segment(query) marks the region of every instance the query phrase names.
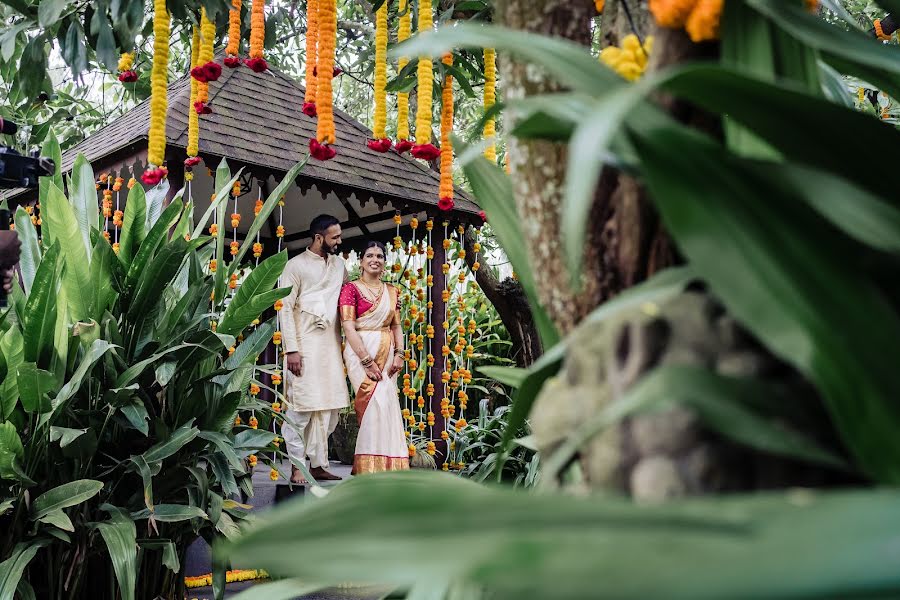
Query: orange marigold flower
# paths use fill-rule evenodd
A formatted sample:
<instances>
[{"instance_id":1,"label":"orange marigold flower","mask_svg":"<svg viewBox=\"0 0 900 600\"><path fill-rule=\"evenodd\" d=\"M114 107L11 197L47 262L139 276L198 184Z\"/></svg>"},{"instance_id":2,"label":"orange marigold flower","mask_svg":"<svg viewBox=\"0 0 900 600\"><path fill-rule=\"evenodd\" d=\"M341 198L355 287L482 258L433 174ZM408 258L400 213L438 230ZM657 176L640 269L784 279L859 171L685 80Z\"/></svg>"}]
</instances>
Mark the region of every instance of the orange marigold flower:
<instances>
[{"instance_id":1,"label":"orange marigold flower","mask_svg":"<svg viewBox=\"0 0 900 600\"><path fill-rule=\"evenodd\" d=\"M278 225L276 229L276 236L280 238L284 237L285 233L285 229L283 225Z\"/></svg>"},{"instance_id":2,"label":"orange marigold flower","mask_svg":"<svg viewBox=\"0 0 900 600\"><path fill-rule=\"evenodd\" d=\"M230 252L232 256L236 256L238 254L239 250L239 243L236 241L232 241L230 244Z\"/></svg>"},{"instance_id":3,"label":"orange marigold flower","mask_svg":"<svg viewBox=\"0 0 900 600\"><path fill-rule=\"evenodd\" d=\"M282 333L281 331L278 331L274 332L272 340L274 345L280 345L282 341Z\"/></svg>"},{"instance_id":4,"label":"orange marigold flower","mask_svg":"<svg viewBox=\"0 0 900 600\"><path fill-rule=\"evenodd\" d=\"M395 225L400 225L402 221L401 215L398 213L396 214L395 214L393 218L393 223L394 221Z\"/></svg>"},{"instance_id":5,"label":"orange marigold flower","mask_svg":"<svg viewBox=\"0 0 900 600\"><path fill-rule=\"evenodd\" d=\"M273 481L277 481L279 478L279 474L277 470L278 469L272 468L270 471L270 479Z\"/></svg>"},{"instance_id":6,"label":"orange marigold flower","mask_svg":"<svg viewBox=\"0 0 900 600\"><path fill-rule=\"evenodd\" d=\"M258 460L257 455L253 454L248 457L249 466L254 467L257 465Z\"/></svg>"},{"instance_id":7,"label":"orange marigold flower","mask_svg":"<svg viewBox=\"0 0 900 600\"><path fill-rule=\"evenodd\" d=\"M127 188L130 189L132 189L136 183L136 179L133 177L131 177L128 182L127 184Z\"/></svg>"},{"instance_id":8,"label":"orange marigold flower","mask_svg":"<svg viewBox=\"0 0 900 600\"><path fill-rule=\"evenodd\" d=\"M274 310L279 311L283 308L283 301L280 299L275 301L274 306Z\"/></svg>"},{"instance_id":9,"label":"orange marigold flower","mask_svg":"<svg viewBox=\"0 0 900 600\"><path fill-rule=\"evenodd\" d=\"M249 424L253 429L257 429L258 425L258 421L255 416L251 416L249 420Z\"/></svg>"},{"instance_id":10,"label":"orange marigold flower","mask_svg":"<svg viewBox=\"0 0 900 600\"><path fill-rule=\"evenodd\" d=\"M273 374L271 380L272 380L272 384L276 386L280 385L282 383L282 379L281 375L275 374Z\"/></svg>"},{"instance_id":11,"label":"orange marigold flower","mask_svg":"<svg viewBox=\"0 0 900 600\"><path fill-rule=\"evenodd\" d=\"M410 458L415 456L416 454L416 447L412 444L411 443L408 447L408 453Z\"/></svg>"},{"instance_id":12,"label":"orange marigold flower","mask_svg":"<svg viewBox=\"0 0 900 600\"><path fill-rule=\"evenodd\" d=\"M698 0L687 19L685 25L685 29L692 41L696 43L718 39L720 19L722 13L724 0Z\"/></svg>"},{"instance_id":13,"label":"orange marigold flower","mask_svg":"<svg viewBox=\"0 0 900 600\"><path fill-rule=\"evenodd\" d=\"M120 245L118 242L114 242L116 243L113 243L112 248L115 254L118 254L120 250Z\"/></svg>"},{"instance_id":14,"label":"orange marigold flower","mask_svg":"<svg viewBox=\"0 0 900 600\"><path fill-rule=\"evenodd\" d=\"M445 238L442 243L444 249L447 250L449 249L451 245L451 241L449 238Z\"/></svg>"},{"instance_id":15,"label":"orange marigold flower","mask_svg":"<svg viewBox=\"0 0 900 600\"><path fill-rule=\"evenodd\" d=\"M241 425L242 423L240 416L236 416L234 421L234 425L237 426Z\"/></svg>"},{"instance_id":16,"label":"orange marigold flower","mask_svg":"<svg viewBox=\"0 0 900 600\"><path fill-rule=\"evenodd\" d=\"M680 28L684 26L692 10L697 2L697 0L649 0L649 9L660 26L670 28Z\"/></svg>"},{"instance_id":17,"label":"orange marigold flower","mask_svg":"<svg viewBox=\"0 0 900 600\"><path fill-rule=\"evenodd\" d=\"M257 396L260 392L260 387L256 384L254 383L250 385L249 391L250 395Z\"/></svg>"},{"instance_id":18,"label":"orange marigold flower","mask_svg":"<svg viewBox=\"0 0 900 600\"><path fill-rule=\"evenodd\" d=\"M258 242L257 242L253 244L253 251L254 257L260 257L263 251L263 247L262 243Z\"/></svg>"},{"instance_id":19,"label":"orange marigold flower","mask_svg":"<svg viewBox=\"0 0 900 600\"><path fill-rule=\"evenodd\" d=\"M282 412L281 411L281 403L277 401L276 401L272 403L272 408L273 412L278 413Z\"/></svg>"},{"instance_id":20,"label":"orange marigold flower","mask_svg":"<svg viewBox=\"0 0 900 600\"><path fill-rule=\"evenodd\" d=\"M209 263L209 268L210 272L215 273L217 269L217 260L215 259L211 259Z\"/></svg>"},{"instance_id":21,"label":"orange marigold flower","mask_svg":"<svg viewBox=\"0 0 900 600\"><path fill-rule=\"evenodd\" d=\"M216 236L218 232L218 224L214 223L210 225L209 230L209 234L212 236Z\"/></svg>"},{"instance_id":22,"label":"orange marigold flower","mask_svg":"<svg viewBox=\"0 0 900 600\"><path fill-rule=\"evenodd\" d=\"M262 209L264 205L262 200L258 199L255 203L254 210L254 216L258 216Z\"/></svg>"}]
</instances>

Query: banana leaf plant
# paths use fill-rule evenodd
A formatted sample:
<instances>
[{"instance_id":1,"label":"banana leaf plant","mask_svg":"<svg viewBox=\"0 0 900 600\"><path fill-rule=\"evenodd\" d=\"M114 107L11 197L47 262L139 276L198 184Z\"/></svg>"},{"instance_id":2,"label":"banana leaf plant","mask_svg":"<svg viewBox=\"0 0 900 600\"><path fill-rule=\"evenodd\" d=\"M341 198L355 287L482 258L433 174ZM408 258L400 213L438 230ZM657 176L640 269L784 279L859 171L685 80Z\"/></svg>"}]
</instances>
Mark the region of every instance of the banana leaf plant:
<instances>
[{"instance_id":1,"label":"banana leaf plant","mask_svg":"<svg viewBox=\"0 0 900 600\"><path fill-rule=\"evenodd\" d=\"M146 191L138 184L129 190L117 253L103 234L93 170L79 155L64 194L59 173L40 182L40 231L22 207L14 217L23 244L22 277L3 316L0 342L0 598L25 597L183 598L183 563L187 546L199 536L208 540L235 535L251 508L239 500L252 494L250 455L270 464L280 453L275 433L234 424L237 411L254 411L267 421L280 416L248 392L255 375L274 367L255 363L276 329L274 319L259 324L259 318L290 290L275 287L288 257L282 251L253 266L240 264L256 234L249 234L235 260L224 267L224 236L201 236L214 211L220 223L224 220L229 192L239 173L233 177L224 159L216 172L216 197L201 221L193 224L193 205L179 194L164 207L166 184ZM304 165L297 164L268 198L257 222L264 222ZM232 294L226 293L226 282L239 267L245 268L242 285ZM210 256L223 266L211 273Z\"/></svg>"}]
</instances>

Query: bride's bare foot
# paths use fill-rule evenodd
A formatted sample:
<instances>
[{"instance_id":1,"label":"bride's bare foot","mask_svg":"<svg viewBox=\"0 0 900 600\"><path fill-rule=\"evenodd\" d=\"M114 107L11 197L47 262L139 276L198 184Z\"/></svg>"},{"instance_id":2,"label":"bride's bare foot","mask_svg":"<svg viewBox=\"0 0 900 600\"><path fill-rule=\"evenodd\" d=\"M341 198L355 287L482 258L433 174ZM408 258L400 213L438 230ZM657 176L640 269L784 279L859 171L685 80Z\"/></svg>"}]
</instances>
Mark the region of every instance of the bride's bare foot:
<instances>
[{"instance_id":1,"label":"bride's bare foot","mask_svg":"<svg viewBox=\"0 0 900 600\"><path fill-rule=\"evenodd\" d=\"M291 484L299 485L306 484L307 481L300 470L295 466L292 465L292 472L290 480Z\"/></svg>"},{"instance_id":2,"label":"bride's bare foot","mask_svg":"<svg viewBox=\"0 0 900 600\"><path fill-rule=\"evenodd\" d=\"M329 472L322 467L314 467L310 469L310 473L316 480L325 481L337 481L342 480L342 478Z\"/></svg>"}]
</instances>

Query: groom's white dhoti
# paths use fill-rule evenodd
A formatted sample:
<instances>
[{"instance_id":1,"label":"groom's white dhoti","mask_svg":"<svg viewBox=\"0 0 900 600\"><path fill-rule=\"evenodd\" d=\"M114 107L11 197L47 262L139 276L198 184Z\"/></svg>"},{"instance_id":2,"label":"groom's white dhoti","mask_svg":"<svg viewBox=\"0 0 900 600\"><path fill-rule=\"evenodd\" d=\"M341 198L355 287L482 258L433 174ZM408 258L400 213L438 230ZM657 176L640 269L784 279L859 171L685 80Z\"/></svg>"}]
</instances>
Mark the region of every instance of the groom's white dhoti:
<instances>
[{"instance_id":1,"label":"groom's white dhoti","mask_svg":"<svg viewBox=\"0 0 900 600\"><path fill-rule=\"evenodd\" d=\"M338 423L340 410L350 404L342 357L340 323L338 316L338 298L346 276L344 261L340 256L329 255L324 258L307 250L287 262L280 285L292 287L292 292L284 299L280 319L285 353L299 352L302 358L302 374L298 377L286 370L285 375L287 409L284 416L290 425L286 424L282 431L288 453L295 461L304 461L308 455L311 467L328 467L328 438Z\"/></svg>"}]
</instances>

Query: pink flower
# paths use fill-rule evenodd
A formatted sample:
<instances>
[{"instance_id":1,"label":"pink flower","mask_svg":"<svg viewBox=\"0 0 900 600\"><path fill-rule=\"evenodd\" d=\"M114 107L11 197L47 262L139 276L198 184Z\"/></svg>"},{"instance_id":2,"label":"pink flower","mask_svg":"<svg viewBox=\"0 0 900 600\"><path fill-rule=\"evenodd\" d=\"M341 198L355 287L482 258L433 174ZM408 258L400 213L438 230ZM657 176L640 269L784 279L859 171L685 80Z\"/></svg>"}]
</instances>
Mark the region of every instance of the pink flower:
<instances>
[{"instance_id":1,"label":"pink flower","mask_svg":"<svg viewBox=\"0 0 900 600\"><path fill-rule=\"evenodd\" d=\"M336 150L329 145L320 143L317 139L312 138L309 143L310 153L315 159L323 161L332 159L336 154Z\"/></svg>"},{"instance_id":2,"label":"pink flower","mask_svg":"<svg viewBox=\"0 0 900 600\"><path fill-rule=\"evenodd\" d=\"M194 104L194 108L198 115L203 115L210 114L214 111L205 103L197 100Z\"/></svg>"},{"instance_id":3,"label":"pink flower","mask_svg":"<svg viewBox=\"0 0 900 600\"><path fill-rule=\"evenodd\" d=\"M411 152L413 157L429 161L434 160L440 156L440 149L432 144L422 144L420 145L413 145Z\"/></svg>"},{"instance_id":4,"label":"pink flower","mask_svg":"<svg viewBox=\"0 0 900 600\"><path fill-rule=\"evenodd\" d=\"M235 68L239 67L241 63L241 58L234 56L231 56L224 58L223 62L227 67L231 68Z\"/></svg>"},{"instance_id":5,"label":"pink flower","mask_svg":"<svg viewBox=\"0 0 900 600\"><path fill-rule=\"evenodd\" d=\"M398 141L395 145L395 149L400 155L408 151L414 146L413 142L405 139Z\"/></svg>"},{"instance_id":6,"label":"pink flower","mask_svg":"<svg viewBox=\"0 0 900 600\"><path fill-rule=\"evenodd\" d=\"M262 58L253 58L249 59L245 59L244 62L245 65L252 70L257 73L265 72L268 68L267 62Z\"/></svg>"},{"instance_id":7,"label":"pink flower","mask_svg":"<svg viewBox=\"0 0 900 600\"><path fill-rule=\"evenodd\" d=\"M208 82L212 82L217 80L221 76L222 72L222 66L211 60L201 67L203 71L206 76Z\"/></svg>"},{"instance_id":8,"label":"pink flower","mask_svg":"<svg viewBox=\"0 0 900 600\"><path fill-rule=\"evenodd\" d=\"M159 167L154 169L148 169L142 174L141 178L144 183L150 185L157 185L167 174L167 169L163 167Z\"/></svg>"},{"instance_id":9,"label":"pink flower","mask_svg":"<svg viewBox=\"0 0 900 600\"><path fill-rule=\"evenodd\" d=\"M387 138L385 138L378 140L374 139L367 141L367 147L377 152L384 153L388 151L391 148L392 144L391 140Z\"/></svg>"},{"instance_id":10,"label":"pink flower","mask_svg":"<svg viewBox=\"0 0 900 600\"><path fill-rule=\"evenodd\" d=\"M454 208L455 204L453 199L448 197L444 197L439 200L438 205L439 210L446 212L450 211Z\"/></svg>"},{"instance_id":11,"label":"pink flower","mask_svg":"<svg viewBox=\"0 0 900 600\"><path fill-rule=\"evenodd\" d=\"M316 106L314 102L304 102L302 109L302 112L306 115L310 117L317 117L317 111Z\"/></svg>"},{"instance_id":12,"label":"pink flower","mask_svg":"<svg viewBox=\"0 0 900 600\"><path fill-rule=\"evenodd\" d=\"M201 162L201 158L197 156L187 158L184 162L184 167L190 168L197 165Z\"/></svg>"},{"instance_id":13,"label":"pink flower","mask_svg":"<svg viewBox=\"0 0 900 600\"><path fill-rule=\"evenodd\" d=\"M138 76L136 72L132 70L128 70L120 73L117 79L121 82L126 83L136 82L138 80Z\"/></svg>"}]
</instances>

